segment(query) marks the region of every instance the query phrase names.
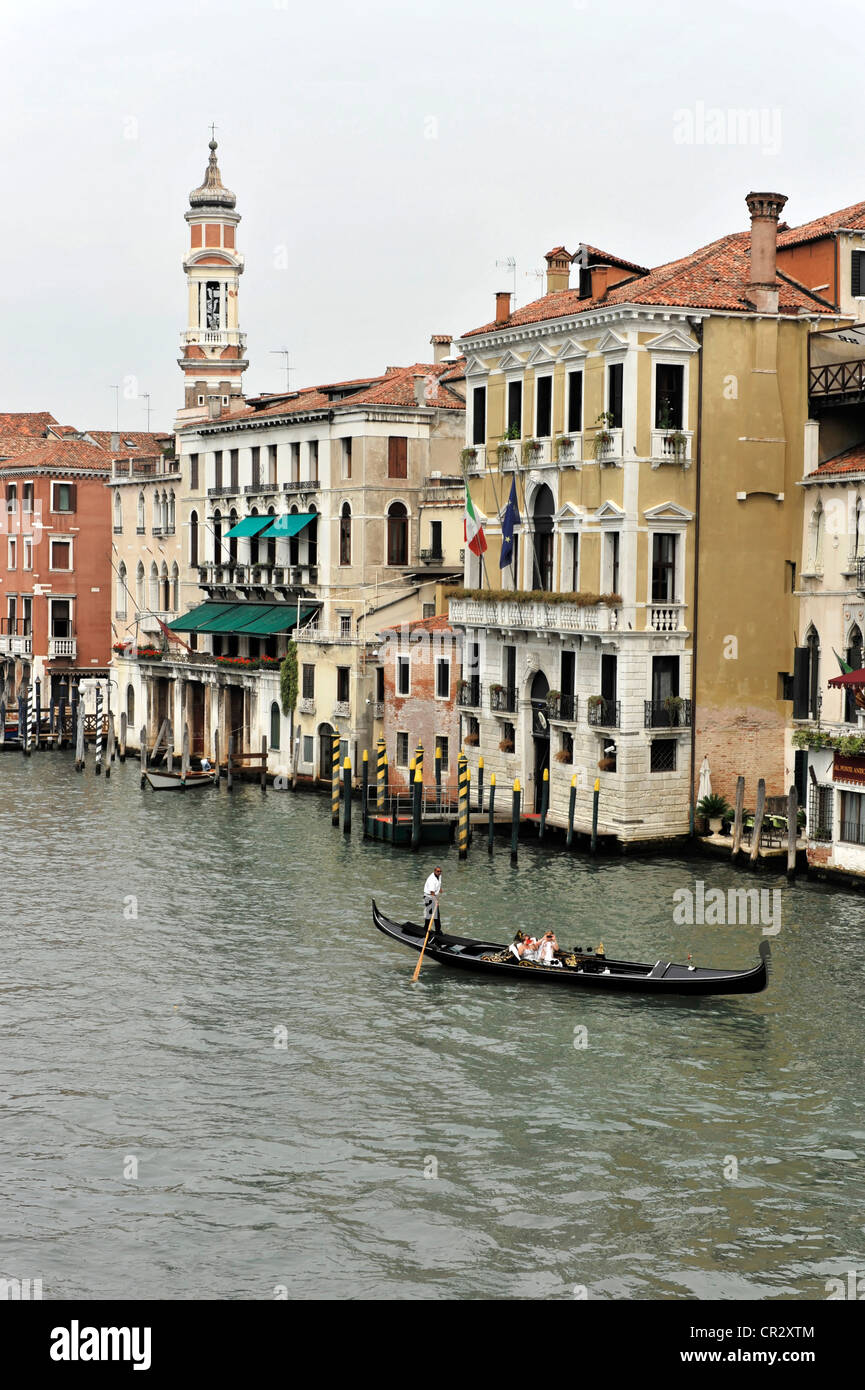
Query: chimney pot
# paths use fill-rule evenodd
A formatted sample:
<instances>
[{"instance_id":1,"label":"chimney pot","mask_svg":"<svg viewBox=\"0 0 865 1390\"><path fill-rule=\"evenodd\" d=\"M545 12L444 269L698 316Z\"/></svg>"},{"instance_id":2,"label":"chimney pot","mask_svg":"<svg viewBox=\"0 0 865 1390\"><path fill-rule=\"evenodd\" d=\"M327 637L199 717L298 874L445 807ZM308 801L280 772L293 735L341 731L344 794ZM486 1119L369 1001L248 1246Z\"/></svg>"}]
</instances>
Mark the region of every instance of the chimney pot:
<instances>
[{"instance_id":1,"label":"chimney pot","mask_svg":"<svg viewBox=\"0 0 865 1390\"><path fill-rule=\"evenodd\" d=\"M779 216L787 201L786 195L768 192L751 192L745 198L751 217L750 278L748 288L750 298L760 312L778 313L778 295L776 275L777 236Z\"/></svg>"},{"instance_id":2,"label":"chimney pot","mask_svg":"<svg viewBox=\"0 0 865 1390\"><path fill-rule=\"evenodd\" d=\"M510 317L511 312L510 308L511 292L496 292L496 311L495 324L499 325L507 322Z\"/></svg>"},{"instance_id":3,"label":"chimney pot","mask_svg":"<svg viewBox=\"0 0 865 1390\"><path fill-rule=\"evenodd\" d=\"M207 402L208 418L213 419L218 419L221 412L221 401L219 395L208 395Z\"/></svg>"},{"instance_id":4,"label":"chimney pot","mask_svg":"<svg viewBox=\"0 0 865 1390\"><path fill-rule=\"evenodd\" d=\"M564 246L560 246L545 254L544 258L547 264L546 285L547 294L568 289L572 257Z\"/></svg>"},{"instance_id":5,"label":"chimney pot","mask_svg":"<svg viewBox=\"0 0 865 1390\"><path fill-rule=\"evenodd\" d=\"M434 352L433 361L437 364L447 359L450 355L452 343L451 335L445 334L433 334L430 340Z\"/></svg>"}]
</instances>

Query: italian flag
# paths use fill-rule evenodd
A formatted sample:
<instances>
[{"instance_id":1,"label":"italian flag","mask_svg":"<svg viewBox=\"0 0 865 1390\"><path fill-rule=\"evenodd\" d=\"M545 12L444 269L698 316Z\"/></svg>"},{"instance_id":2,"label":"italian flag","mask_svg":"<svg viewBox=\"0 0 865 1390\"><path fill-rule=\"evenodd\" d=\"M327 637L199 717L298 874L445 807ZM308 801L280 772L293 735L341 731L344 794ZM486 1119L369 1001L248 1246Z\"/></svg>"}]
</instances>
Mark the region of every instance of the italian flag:
<instances>
[{"instance_id":1,"label":"italian flag","mask_svg":"<svg viewBox=\"0 0 865 1390\"><path fill-rule=\"evenodd\" d=\"M483 528L474 509L469 488L466 481L465 495L464 537L469 549L476 555L480 557L487 549Z\"/></svg>"}]
</instances>

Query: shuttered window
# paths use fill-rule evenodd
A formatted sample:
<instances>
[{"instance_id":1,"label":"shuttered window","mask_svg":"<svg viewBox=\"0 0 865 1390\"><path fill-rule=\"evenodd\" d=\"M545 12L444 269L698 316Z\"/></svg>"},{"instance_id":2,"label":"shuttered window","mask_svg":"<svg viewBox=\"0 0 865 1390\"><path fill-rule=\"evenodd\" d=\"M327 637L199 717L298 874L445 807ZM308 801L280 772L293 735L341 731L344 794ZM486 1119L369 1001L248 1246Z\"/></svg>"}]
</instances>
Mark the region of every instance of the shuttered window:
<instances>
[{"instance_id":1,"label":"shuttered window","mask_svg":"<svg viewBox=\"0 0 865 1390\"><path fill-rule=\"evenodd\" d=\"M856 297L865 295L865 276L863 276L863 260L865 260L865 251L853 251L851 255L851 295Z\"/></svg>"},{"instance_id":2,"label":"shuttered window","mask_svg":"<svg viewBox=\"0 0 865 1390\"><path fill-rule=\"evenodd\" d=\"M552 419L552 377L548 376L536 378L537 403L536 410L536 434L538 438L545 438L550 436Z\"/></svg>"},{"instance_id":3,"label":"shuttered window","mask_svg":"<svg viewBox=\"0 0 865 1390\"><path fill-rule=\"evenodd\" d=\"M582 415L583 377L581 371L570 372L568 379L568 414L567 429L569 433L579 433L582 428Z\"/></svg>"},{"instance_id":4,"label":"shuttered window","mask_svg":"<svg viewBox=\"0 0 865 1390\"><path fill-rule=\"evenodd\" d=\"M251 464L252 486L255 490L260 487L260 446L254 446L251 450Z\"/></svg>"},{"instance_id":5,"label":"shuttered window","mask_svg":"<svg viewBox=\"0 0 865 1390\"><path fill-rule=\"evenodd\" d=\"M484 445L486 438L486 387L478 387L473 390L472 397L472 444L477 445Z\"/></svg>"},{"instance_id":6,"label":"shuttered window","mask_svg":"<svg viewBox=\"0 0 865 1390\"><path fill-rule=\"evenodd\" d=\"M608 368L608 402L607 409L612 415L611 428L622 428L623 375L623 363L613 363Z\"/></svg>"},{"instance_id":7,"label":"shuttered window","mask_svg":"<svg viewBox=\"0 0 865 1390\"><path fill-rule=\"evenodd\" d=\"M407 437L391 437L388 441L388 478L407 478Z\"/></svg>"}]
</instances>

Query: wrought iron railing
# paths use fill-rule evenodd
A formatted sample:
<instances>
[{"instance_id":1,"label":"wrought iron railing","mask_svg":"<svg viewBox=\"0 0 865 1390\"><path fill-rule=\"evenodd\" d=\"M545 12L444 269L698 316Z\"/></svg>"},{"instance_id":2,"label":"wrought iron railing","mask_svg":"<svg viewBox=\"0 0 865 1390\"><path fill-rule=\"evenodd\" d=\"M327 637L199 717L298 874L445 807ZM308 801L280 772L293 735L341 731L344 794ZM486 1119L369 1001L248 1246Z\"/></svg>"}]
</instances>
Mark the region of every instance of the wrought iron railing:
<instances>
[{"instance_id":1,"label":"wrought iron railing","mask_svg":"<svg viewBox=\"0 0 865 1390\"><path fill-rule=\"evenodd\" d=\"M691 727L692 708L690 699L676 697L669 697L662 701L645 700L645 728Z\"/></svg>"},{"instance_id":2,"label":"wrought iron railing","mask_svg":"<svg viewBox=\"0 0 865 1390\"><path fill-rule=\"evenodd\" d=\"M620 728L620 701L602 698L593 699L591 696L588 705L588 722L590 726L612 728Z\"/></svg>"},{"instance_id":3,"label":"wrought iron railing","mask_svg":"<svg viewBox=\"0 0 865 1390\"><path fill-rule=\"evenodd\" d=\"M478 677L465 680L458 681L456 706L464 708L477 708L481 707L482 691L482 686Z\"/></svg>"},{"instance_id":4,"label":"wrought iron railing","mask_svg":"<svg viewBox=\"0 0 865 1390\"><path fill-rule=\"evenodd\" d=\"M551 694L547 700L550 717L555 720L570 721L575 721L577 717L578 697L570 693Z\"/></svg>"},{"instance_id":5,"label":"wrought iron railing","mask_svg":"<svg viewBox=\"0 0 865 1390\"><path fill-rule=\"evenodd\" d=\"M490 687L490 707L492 711L505 712L515 712L517 705L517 698L515 689L495 685Z\"/></svg>"}]
</instances>

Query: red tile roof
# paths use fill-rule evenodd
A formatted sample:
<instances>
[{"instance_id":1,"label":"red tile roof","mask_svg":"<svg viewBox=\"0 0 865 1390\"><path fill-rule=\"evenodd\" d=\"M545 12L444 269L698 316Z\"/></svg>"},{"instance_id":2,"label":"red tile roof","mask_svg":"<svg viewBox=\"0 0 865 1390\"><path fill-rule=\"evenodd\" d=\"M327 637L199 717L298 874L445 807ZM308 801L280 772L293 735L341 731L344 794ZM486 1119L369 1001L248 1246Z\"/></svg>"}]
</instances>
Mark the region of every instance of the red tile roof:
<instances>
[{"instance_id":1,"label":"red tile roof","mask_svg":"<svg viewBox=\"0 0 865 1390\"><path fill-rule=\"evenodd\" d=\"M49 412L23 412L21 413L0 413L0 436L17 434L27 436L44 438L46 430L50 427L58 427L58 423Z\"/></svg>"},{"instance_id":2,"label":"red tile roof","mask_svg":"<svg viewBox=\"0 0 865 1390\"><path fill-rule=\"evenodd\" d=\"M133 456L159 457L165 445L173 441L173 434L155 432L119 431L119 442L116 449L111 448L112 434L117 432L98 430L86 430L87 438L114 457L123 459Z\"/></svg>"},{"instance_id":3,"label":"red tile roof","mask_svg":"<svg viewBox=\"0 0 865 1390\"><path fill-rule=\"evenodd\" d=\"M586 243L582 243L580 250L573 256L574 261L578 260L581 251L585 250L594 260L631 270L639 274L649 274L648 267L641 266L601 250Z\"/></svg>"},{"instance_id":4,"label":"red tile roof","mask_svg":"<svg viewBox=\"0 0 865 1390\"><path fill-rule=\"evenodd\" d=\"M407 625L410 632L417 630L436 631L441 630L452 631L448 616L444 614L440 614L427 618L410 621ZM392 624L377 630L383 633L391 631L400 631L407 624Z\"/></svg>"},{"instance_id":5,"label":"red tile roof","mask_svg":"<svg viewBox=\"0 0 865 1390\"><path fill-rule=\"evenodd\" d=\"M110 471L111 459L104 449L80 440L50 440L42 441L33 439L33 448L6 462L6 468L24 468L35 470L42 468L69 470L89 470ZM0 472L4 468L0 463Z\"/></svg>"},{"instance_id":6,"label":"red tile roof","mask_svg":"<svg viewBox=\"0 0 865 1390\"><path fill-rule=\"evenodd\" d=\"M806 481L812 478L830 475L865 472L865 442L848 449L819 465L815 472L807 476Z\"/></svg>"},{"instance_id":7,"label":"red tile roof","mask_svg":"<svg viewBox=\"0 0 865 1390\"><path fill-rule=\"evenodd\" d=\"M26 453L39 446L43 441L41 437L21 434L0 434L0 460Z\"/></svg>"},{"instance_id":8,"label":"red tile roof","mask_svg":"<svg viewBox=\"0 0 865 1390\"><path fill-rule=\"evenodd\" d=\"M842 229L865 231L865 202L861 202L818 218L797 227L789 228L779 232L777 243L779 247L790 247L831 235Z\"/></svg>"},{"instance_id":9,"label":"red tile roof","mask_svg":"<svg viewBox=\"0 0 865 1390\"><path fill-rule=\"evenodd\" d=\"M444 408L465 410L465 401L442 383L444 378L452 379L461 374L465 363L460 359L458 363L444 362L435 364L417 363L407 367L389 367L382 375L304 388L286 395L256 397L240 409L223 411L216 421L191 422L185 429L192 430L216 423L224 425L253 419L273 418L324 410L336 410L363 405L415 406L414 378L431 376L435 379L431 398L425 398L424 404Z\"/></svg>"},{"instance_id":10,"label":"red tile roof","mask_svg":"<svg viewBox=\"0 0 865 1390\"><path fill-rule=\"evenodd\" d=\"M613 286L598 298L580 299L578 289L560 290L514 312L505 323L497 325L494 321L461 335L466 338L501 329L586 313L599 307L620 304L651 304L738 311L747 311L753 308L747 297L750 275L750 230L728 235L680 259L655 268L642 277ZM776 282L779 293L779 312L793 314L803 310L812 313L834 313L831 307L788 276L779 276Z\"/></svg>"}]
</instances>

